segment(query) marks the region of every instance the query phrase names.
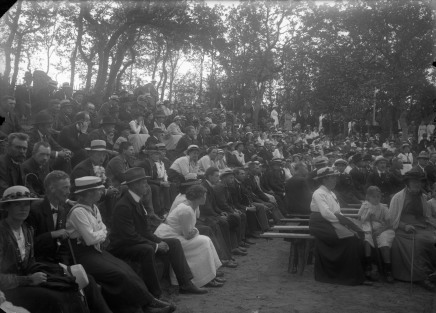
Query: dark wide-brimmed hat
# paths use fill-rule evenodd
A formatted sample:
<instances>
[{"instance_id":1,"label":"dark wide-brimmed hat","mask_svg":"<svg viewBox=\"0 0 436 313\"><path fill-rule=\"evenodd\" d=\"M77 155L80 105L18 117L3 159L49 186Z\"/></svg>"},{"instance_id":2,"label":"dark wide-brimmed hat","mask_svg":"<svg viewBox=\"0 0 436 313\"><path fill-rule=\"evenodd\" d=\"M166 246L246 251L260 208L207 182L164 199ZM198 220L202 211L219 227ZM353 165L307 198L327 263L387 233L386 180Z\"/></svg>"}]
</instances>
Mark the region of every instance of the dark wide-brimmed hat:
<instances>
[{"instance_id":1,"label":"dark wide-brimmed hat","mask_svg":"<svg viewBox=\"0 0 436 313\"><path fill-rule=\"evenodd\" d=\"M422 171L415 167L416 168L413 168L409 171L404 174L404 181L406 182L410 180L426 181L426 177L425 175Z\"/></svg>"},{"instance_id":2,"label":"dark wide-brimmed hat","mask_svg":"<svg viewBox=\"0 0 436 313\"><path fill-rule=\"evenodd\" d=\"M321 179L331 176L338 176L339 174L339 172L333 168L331 167L324 167L318 170L317 170L315 178L316 179L318 180Z\"/></svg>"},{"instance_id":3,"label":"dark wide-brimmed hat","mask_svg":"<svg viewBox=\"0 0 436 313\"><path fill-rule=\"evenodd\" d=\"M327 165L329 161L327 157L323 157L319 156L321 157L316 157L313 161L315 162L313 162L316 167L323 166L323 165Z\"/></svg>"},{"instance_id":4,"label":"dark wide-brimmed hat","mask_svg":"<svg viewBox=\"0 0 436 313\"><path fill-rule=\"evenodd\" d=\"M157 143L155 146L157 150L166 150L166 145L163 143Z\"/></svg>"},{"instance_id":5,"label":"dark wide-brimmed hat","mask_svg":"<svg viewBox=\"0 0 436 313\"><path fill-rule=\"evenodd\" d=\"M45 124L49 124L53 123L53 117L49 114L44 112L40 112L36 114L33 119L33 125Z\"/></svg>"},{"instance_id":6,"label":"dark wide-brimmed hat","mask_svg":"<svg viewBox=\"0 0 436 313\"><path fill-rule=\"evenodd\" d=\"M116 121L113 117L109 116L104 116L100 122L100 125L116 125L117 123Z\"/></svg>"},{"instance_id":7,"label":"dark wide-brimmed hat","mask_svg":"<svg viewBox=\"0 0 436 313\"><path fill-rule=\"evenodd\" d=\"M244 143L240 141L236 141L238 142L234 143L234 149L237 150L238 146L243 145L244 145Z\"/></svg>"},{"instance_id":8,"label":"dark wide-brimmed hat","mask_svg":"<svg viewBox=\"0 0 436 313\"><path fill-rule=\"evenodd\" d=\"M41 200L35 194L31 193L29 189L24 186L18 185L16 186L12 186L6 189L3 194L2 198L0 199L0 203L14 202L23 201L30 201Z\"/></svg>"},{"instance_id":9,"label":"dark wide-brimmed hat","mask_svg":"<svg viewBox=\"0 0 436 313\"><path fill-rule=\"evenodd\" d=\"M372 162L373 160L372 156L369 154L365 154L362 159L363 161L367 161Z\"/></svg>"},{"instance_id":10,"label":"dark wide-brimmed hat","mask_svg":"<svg viewBox=\"0 0 436 313\"><path fill-rule=\"evenodd\" d=\"M417 157L417 159L429 159L429 154L425 151L421 151Z\"/></svg>"},{"instance_id":11,"label":"dark wide-brimmed hat","mask_svg":"<svg viewBox=\"0 0 436 313\"><path fill-rule=\"evenodd\" d=\"M229 169L224 170L220 175L220 178L224 178L226 176L230 175L234 175L234 174L233 170Z\"/></svg>"},{"instance_id":12,"label":"dark wide-brimmed hat","mask_svg":"<svg viewBox=\"0 0 436 313\"><path fill-rule=\"evenodd\" d=\"M124 185L127 184L140 180L148 179L150 177L146 175L145 170L144 168L140 167L134 167L125 171L124 175L125 179L125 181L121 183Z\"/></svg>"},{"instance_id":13,"label":"dark wide-brimmed hat","mask_svg":"<svg viewBox=\"0 0 436 313\"><path fill-rule=\"evenodd\" d=\"M85 177L78 178L74 180L75 189L74 193L77 194L87 190L105 188L105 187L102 182L101 178L100 178L96 176L83 176Z\"/></svg>"},{"instance_id":14,"label":"dark wide-brimmed hat","mask_svg":"<svg viewBox=\"0 0 436 313\"><path fill-rule=\"evenodd\" d=\"M284 159L283 158L275 157L269 162L272 165L282 165L284 161Z\"/></svg>"}]
</instances>

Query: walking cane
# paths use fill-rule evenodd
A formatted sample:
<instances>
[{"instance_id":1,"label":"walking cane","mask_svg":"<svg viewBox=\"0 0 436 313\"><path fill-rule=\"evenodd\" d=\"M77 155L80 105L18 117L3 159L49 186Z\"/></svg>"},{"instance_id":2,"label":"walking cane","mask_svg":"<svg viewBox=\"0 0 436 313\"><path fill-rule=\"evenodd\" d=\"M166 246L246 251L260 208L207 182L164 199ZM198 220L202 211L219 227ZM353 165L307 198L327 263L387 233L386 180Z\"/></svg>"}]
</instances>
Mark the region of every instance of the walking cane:
<instances>
[{"instance_id":1,"label":"walking cane","mask_svg":"<svg viewBox=\"0 0 436 313\"><path fill-rule=\"evenodd\" d=\"M78 264L77 263L76 259L75 254L72 247L71 240L69 237L67 240L69 248L73 261L74 265ZM82 295L84 303L86 307L87 311L87 313L89 313L89 308L87 299L85 294L83 290L79 290L79 293Z\"/></svg>"},{"instance_id":2,"label":"walking cane","mask_svg":"<svg viewBox=\"0 0 436 313\"><path fill-rule=\"evenodd\" d=\"M410 293L412 293L413 287L413 279L414 263L414 259L415 241L415 232L413 232L412 235L412 247L411 264L410 287Z\"/></svg>"}]
</instances>

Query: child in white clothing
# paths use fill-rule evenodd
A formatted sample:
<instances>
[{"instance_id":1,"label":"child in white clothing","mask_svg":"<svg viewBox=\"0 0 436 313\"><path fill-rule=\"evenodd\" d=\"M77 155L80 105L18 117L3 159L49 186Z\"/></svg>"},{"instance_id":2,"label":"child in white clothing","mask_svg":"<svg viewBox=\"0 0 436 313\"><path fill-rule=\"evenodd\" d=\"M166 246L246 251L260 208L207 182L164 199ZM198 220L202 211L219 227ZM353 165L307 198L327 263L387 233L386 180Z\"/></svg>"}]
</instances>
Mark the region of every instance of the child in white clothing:
<instances>
[{"instance_id":1,"label":"child in white clothing","mask_svg":"<svg viewBox=\"0 0 436 313\"><path fill-rule=\"evenodd\" d=\"M395 233L390 224L388 216L388 207L384 204L380 204L381 192L379 188L375 186L371 186L367 188L366 197L366 201L364 201L358 213L361 224L361 227L365 234L365 240L364 244L365 248L366 265L366 273L368 277L372 269L372 260L371 256L372 248L375 247L373 238L376 238L377 247L380 249L386 273L387 282L393 282L393 279L391 267L390 248L391 248Z\"/></svg>"}]
</instances>

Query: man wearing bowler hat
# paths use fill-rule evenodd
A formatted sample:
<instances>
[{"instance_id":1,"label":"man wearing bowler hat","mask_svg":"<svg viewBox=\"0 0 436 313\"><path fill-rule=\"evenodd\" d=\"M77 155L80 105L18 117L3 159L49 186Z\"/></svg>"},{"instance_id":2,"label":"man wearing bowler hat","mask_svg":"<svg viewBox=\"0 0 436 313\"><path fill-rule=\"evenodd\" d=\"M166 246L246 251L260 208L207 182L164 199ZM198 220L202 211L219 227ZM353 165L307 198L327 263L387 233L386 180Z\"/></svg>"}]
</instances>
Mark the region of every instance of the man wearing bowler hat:
<instances>
[{"instance_id":1,"label":"man wearing bowler hat","mask_svg":"<svg viewBox=\"0 0 436 313\"><path fill-rule=\"evenodd\" d=\"M106 142L108 151L109 150L113 150L113 146L117 137L115 135L115 127L117 123L115 119L109 115L105 116L104 116L100 122L100 127L90 132L88 138L90 142L93 140L102 140Z\"/></svg>"},{"instance_id":2,"label":"man wearing bowler hat","mask_svg":"<svg viewBox=\"0 0 436 313\"><path fill-rule=\"evenodd\" d=\"M205 289L199 288L192 284L191 280L193 276L185 257L180 241L177 239L161 239L153 234L152 230L149 224L149 213L147 209L143 204L142 200L146 193L147 177L143 168L134 167L125 172L125 180L124 184L128 186L128 191L124 193L115 206L113 216L114 221L112 231L110 235L110 245L109 250L118 257L125 258L139 262L141 265L143 279L152 294L159 298L162 292L156 270L156 266L155 257L157 256L170 263L179 283L179 289L181 293L187 293L202 294L208 292Z\"/></svg>"},{"instance_id":3,"label":"man wearing bowler hat","mask_svg":"<svg viewBox=\"0 0 436 313\"><path fill-rule=\"evenodd\" d=\"M145 143L144 147L148 150L149 149L156 149L156 144L162 143L163 141L164 132L161 128L157 127L155 127L152 131L152 133Z\"/></svg>"},{"instance_id":4,"label":"man wearing bowler hat","mask_svg":"<svg viewBox=\"0 0 436 313\"><path fill-rule=\"evenodd\" d=\"M28 148L27 153L27 157L30 157L33 150L33 146L36 142L43 141L49 143L51 148L51 153L52 165L53 169L63 170L68 173L71 171L71 151L60 146L58 142L52 137L51 133L51 129L53 122L53 118L48 113L40 112L34 116L33 121L34 128L33 129L29 136Z\"/></svg>"}]
</instances>

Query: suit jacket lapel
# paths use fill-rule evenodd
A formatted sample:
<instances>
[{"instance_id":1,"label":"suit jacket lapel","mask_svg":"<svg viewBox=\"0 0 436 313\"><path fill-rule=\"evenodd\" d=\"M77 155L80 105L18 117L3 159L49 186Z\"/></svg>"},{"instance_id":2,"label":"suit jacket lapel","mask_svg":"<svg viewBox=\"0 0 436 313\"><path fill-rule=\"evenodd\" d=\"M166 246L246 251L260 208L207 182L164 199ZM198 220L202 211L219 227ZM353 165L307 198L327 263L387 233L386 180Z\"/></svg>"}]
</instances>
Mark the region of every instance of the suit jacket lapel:
<instances>
[{"instance_id":1,"label":"suit jacket lapel","mask_svg":"<svg viewBox=\"0 0 436 313\"><path fill-rule=\"evenodd\" d=\"M47 231L54 231L55 229L52 212L51 211L51 206L49 200L48 202L48 198L45 197L44 201L41 207L42 207L42 213L44 216L44 222L47 228Z\"/></svg>"}]
</instances>

